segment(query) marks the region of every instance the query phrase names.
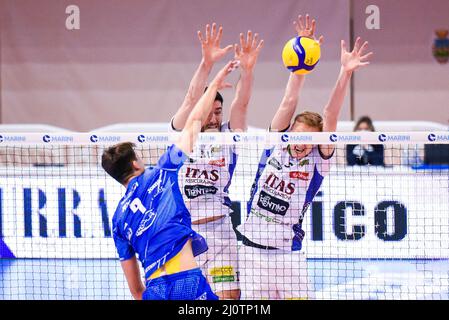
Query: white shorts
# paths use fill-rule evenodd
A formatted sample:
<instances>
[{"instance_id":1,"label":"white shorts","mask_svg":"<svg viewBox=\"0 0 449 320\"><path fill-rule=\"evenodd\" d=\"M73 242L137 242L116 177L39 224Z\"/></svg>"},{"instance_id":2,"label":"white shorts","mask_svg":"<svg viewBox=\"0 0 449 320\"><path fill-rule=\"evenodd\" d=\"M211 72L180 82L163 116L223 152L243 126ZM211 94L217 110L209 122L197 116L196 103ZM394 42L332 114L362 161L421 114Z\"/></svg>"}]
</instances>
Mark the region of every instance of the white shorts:
<instances>
[{"instance_id":1,"label":"white shorts","mask_svg":"<svg viewBox=\"0 0 449 320\"><path fill-rule=\"evenodd\" d=\"M215 293L222 291L239 289L238 259L237 250L237 238L232 226L231 218L226 216L219 220L199 225L192 224L192 228L206 239L208 246L208 250L204 253L196 257L198 263L212 288Z\"/></svg>"},{"instance_id":2,"label":"white shorts","mask_svg":"<svg viewBox=\"0 0 449 320\"><path fill-rule=\"evenodd\" d=\"M240 285L242 292L242 299L251 300L270 299L314 299L314 288L308 277L306 255L302 252L289 252L277 250L266 250L242 245L239 249L240 279Z\"/></svg>"}]
</instances>

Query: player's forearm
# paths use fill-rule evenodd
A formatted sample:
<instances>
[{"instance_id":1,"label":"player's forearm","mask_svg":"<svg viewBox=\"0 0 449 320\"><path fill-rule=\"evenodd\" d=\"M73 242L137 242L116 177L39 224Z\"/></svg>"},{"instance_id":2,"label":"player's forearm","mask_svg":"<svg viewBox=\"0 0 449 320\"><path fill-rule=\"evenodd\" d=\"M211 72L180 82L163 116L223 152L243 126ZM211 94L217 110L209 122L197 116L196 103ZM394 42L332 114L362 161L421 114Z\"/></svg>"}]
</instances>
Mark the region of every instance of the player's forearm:
<instances>
[{"instance_id":1,"label":"player's forearm","mask_svg":"<svg viewBox=\"0 0 449 320\"><path fill-rule=\"evenodd\" d=\"M246 71L242 70L241 76L237 85L235 98L232 103L230 110L230 126L232 130L243 131L247 131L247 114L249 102L251 97L254 78L252 70Z\"/></svg>"},{"instance_id":2,"label":"player's forearm","mask_svg":"<svg viewBox=\"0 0 449 320\"><path fill-rule=\"evenodd\" d=\"M173 125L177 130L182 130L192 110L202 95L206 86L208 77L212 69L213 65L212 63L205 62L203 58L200 64L195 73L189 85L189 89L181 106L175 115L173 119Z\"/></svg>"},{"instance_id":3,"label":"player's forearm","mask_svg":"<svg viewBox=\"0 0 449 320\"><path fill-rule=\"evenodd\" d=\"M187 155L191 153L200 133L202 125L205 121L212 108L215 97L219 87L215 84L211 84L206 91L201 97L195 106L187 120L185 126L179 139L176 145Z\"/></svg>"},{"instance_id":4,"label":"player's forearm","mask_svg":"<svg viewBox=\"0 0 449 320\"><path fill-rule=\"evenodd\" d=\"M143 294L145 290L145 288L142 283L141 286L132 290L130 289L132 295L135 300L142 300Z\"/></svg>"},{"instance_id":5,"label":"player's forearm","mask_svg":"<svg viewBox=\"0 0 449 320\"><path fill-rule=\"evenodd\" d=\"M342 67L337 81L335 86L333 89L330 99L328 103L325 107L323 112L324 120L324 124L323 131L335 131L337 126L337 122L339 117L350 81L353 72L346 72Z\"/></svg>"},{"instance_id":6,"label":"player's forearm","mask_svg":"<svg viewBox=\"0 0 449 320\"><path fill-rule=\"evenodd\" d=\"M278 109L272 121L270 126L272 131L278 131L283 130L289 126L292 118L294 114L298 103L299 95L304 83L305 79L305 75L298 75L291 73L287 84L284 96Z\"/></svg>"}]
</instances>

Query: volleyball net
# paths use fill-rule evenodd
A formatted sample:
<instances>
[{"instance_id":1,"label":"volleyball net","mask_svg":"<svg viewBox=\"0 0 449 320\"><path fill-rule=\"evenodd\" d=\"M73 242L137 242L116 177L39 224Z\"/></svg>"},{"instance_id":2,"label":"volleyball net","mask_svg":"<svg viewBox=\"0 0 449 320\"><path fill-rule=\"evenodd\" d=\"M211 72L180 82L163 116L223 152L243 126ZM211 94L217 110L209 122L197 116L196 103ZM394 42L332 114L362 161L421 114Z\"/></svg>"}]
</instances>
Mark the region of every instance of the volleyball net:
<instances>
[{"instance_id":1,"label":"volleyball net","mask_svg":"<svg viewBox=\"0 0 449 320\"><path fill-rule=\"evenodd\" d=\"M269 287L307 282L307 296L312 299L449 299L449 132L420 132L388 133L376 132L338 133L229 133L201 134L194 152L182 170L188 170L189 163L196 165L187 175L199 185L191 188L179 183L189 209L230 214L232 219L232 241L236 241L239 254L227 257L223 265L236 265L230 275L222 268L216 268L210 281L219 283L231 278L238 283L244 298L266 281ZM126 190L101 169L101 154L106 147L121 142L131 141L147 166L154 166L165 151L176 139L177 134L111 134L79 133L25 134L0 134L0 299L131 299L112 238L111 216ZM248 261L245 240L271 245L286 234L276 234L279 226L292 229L299 216L304 236L301 244L304 260L301 264L283 263L284 267L266 265L267 272L253 272L258 261ZM297 161L290 156L287 148L294 145L306 146L331 145L336 148L326 171L309 156ZM219 201L210 201L221 187L229 187L228 211ZM314 183L315 168L323 178L313 198L306 194ZM222 236L209 227L206 239L212 249ZM213 181L232 170L231 184L218 186ZM252 219L250 233L244 226L255 213L260 219ZM276 250L276 254L293 255L298 251ZM211 196L207 201L192 201L205 194ZM198 167L198 162L205 164L204 170ZM296 189L304 190L301 197Z\"/></svg>"}]
</instances>

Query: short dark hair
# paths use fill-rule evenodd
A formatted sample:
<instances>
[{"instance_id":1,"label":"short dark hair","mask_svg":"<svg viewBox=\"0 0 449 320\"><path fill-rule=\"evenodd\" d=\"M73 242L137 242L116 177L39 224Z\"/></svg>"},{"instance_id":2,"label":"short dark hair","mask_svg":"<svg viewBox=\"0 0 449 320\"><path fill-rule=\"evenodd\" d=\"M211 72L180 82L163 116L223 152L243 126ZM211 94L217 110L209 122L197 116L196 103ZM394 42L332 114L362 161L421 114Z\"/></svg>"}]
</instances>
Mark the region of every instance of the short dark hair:
<instances>
[{"instance_id":1,"label":"short dark hair","mask_svg":"<svg viewBox=\"0 0 449 320\"><path fill-rule=\"evenodd\" d=\"M374 132L375 130L373 123L371 118L367 116L363 116L359 118L353 130L355 132L361 123L366 123L368 126L370 131Z\"/></svg>"},{"instance_id":2,"label":"short dark hair","mask_svg":"<svg viewBox=\"0 0 449 320\"><path fill-rule=\"evenodd\" d=\"M120 183L124 184L129 176L133 174L134 169L131 162L138 159L134 150L135 144L131 142L124 142L112 146L104 150L102 156L102 166L105 171L116 180Z\"/></svg>"},{"instance_id":3,"label":"short dark hair","mask_svg":"<svg viewBox=\"0 0 449 320\"><path fill-rule=\"evenodd\" d=\"M221 96L220 92L217 91L216 96L214 100L214 101L218 101L223 105L224 100L223 99L222 94ZM206 87L204 91L204 92L206 91L208 87Z\"/></svg>"}]
</instances>

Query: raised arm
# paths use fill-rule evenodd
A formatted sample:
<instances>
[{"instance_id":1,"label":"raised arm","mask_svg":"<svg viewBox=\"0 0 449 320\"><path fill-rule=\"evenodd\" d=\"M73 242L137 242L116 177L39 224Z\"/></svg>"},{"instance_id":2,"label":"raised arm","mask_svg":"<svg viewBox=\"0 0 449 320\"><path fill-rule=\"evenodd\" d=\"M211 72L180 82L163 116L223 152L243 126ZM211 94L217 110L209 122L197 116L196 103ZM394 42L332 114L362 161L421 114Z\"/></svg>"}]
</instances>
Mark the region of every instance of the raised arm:
<instances>
[{"instance_id":1,"label":"raised arm","mask_svg":"<svg viewBox=\"0 0 449 320\"><path fill-rule=\"evenodd\" d=\"M239 62L234 60L227 63L224 68L221 69L209 85L207 90L201 97L194 107L189 116L182 131L181 135L176 144L186 155L190 154L198 137L198 135L201 130L202 125L212 110L213 104L217 91L224 88L231 87L231 85L225 82L226 76L238 67Z\"/></svg>"},{"instance_id":2,"label":"raised arm","mask_svg":"<svg viewBox=\"0 0 449 320\"><path fill-rule=\"evenodd\" d=\"M355 43L353 50L350 52L347 51L345 41L341 40L341 67L339 75L328 102L324 108L323 113L323 132L331 132L336 131L339 116L350 81L353 72L359 68L369 64L368 59L373 53L371 52L364 54L364 52L367 48L369 42L365 42L361 45L361 40L359 36ZM331 145L327 146L322 146L321 148L323 155L330 156L335 148Z\"/></svg>"},{"instance_id":3,"label":"raised arm","mask_svg":"<svg viewBox=\"0 0 449 320\"><path fill-rule=\"evenodd\" d=\"M291 73L287 84L283 98L279 107L272 120L270 127L270 131L284 131L289 128L290 124L298 103L298 97L305 80L305 76ZM309 15L306 15L305 24L303 18L300 14L295 22L293 22L296 31L299 36L314 38L316 23L315 19L310 20ZM321 46L323 39L321 35L318 41Z\"/></svg>"},{"instance_id":4,"label":"raised arm","mask_svg":"<svg viewBox=\"0 0 449 320\"><path fill-rule=\"evenodd\" d=\"M131 293L135 300L142 300L142 295L145 290L145 287L141 280L140 271L137 261L136 257L123 261L121 261L121 265L123 270Z\"/></svg>"},{"instance_id":5,"label":"raised arm","mask_svg":"<svg viewBox=\"0 0 449 320\"><path fill-rule=\"evenodd\" d=\"M198 37L201 44L202 52L202 60L193 77L190 83L188 91L182 104L174 116L172 124L174 130L182 130L191 111L202 95L206 86L207 80L214 64L215 63L224 57L224 55L231 51L234 46L230 45L224 48L220 48L220 44L223 31L221 25L219 28L217 33L217 27L214 22L211 29L209 23L206 27L205 39L202 33L198 30Z\"/></svg>"},{"instance_id":6,"label":"raised arm","mask_svg":"<svg viewBox=\"0 0 449 320\"><path fill-rule=\"evenodd\" d=\"M230 124L230 128L234 131L247 131L247 111L252 91L254 75L254 68L259 54L263 46L263 39L259 42L257 33L253 36L252 32L248 30L246 40L241 32L240 37L240 46L236 44L234 45L235 53L234 59L240 61L240 78L237 85L235 97L231 105L229 118Z\"/></svg>"}]
</instances>

